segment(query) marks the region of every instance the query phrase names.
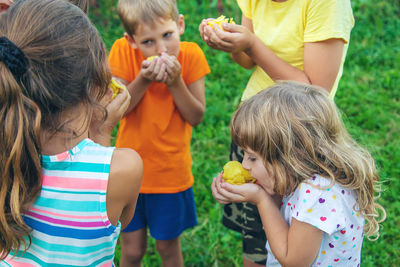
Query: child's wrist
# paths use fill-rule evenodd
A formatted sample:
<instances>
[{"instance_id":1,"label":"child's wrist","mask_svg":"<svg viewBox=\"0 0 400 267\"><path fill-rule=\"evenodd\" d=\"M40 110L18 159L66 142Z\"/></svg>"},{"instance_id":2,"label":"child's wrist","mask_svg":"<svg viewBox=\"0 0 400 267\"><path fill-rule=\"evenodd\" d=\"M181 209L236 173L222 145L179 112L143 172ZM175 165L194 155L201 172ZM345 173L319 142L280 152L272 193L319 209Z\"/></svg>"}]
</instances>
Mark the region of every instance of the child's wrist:
<instances>
[{"instance_id":1,"label":"child's wrist","mask_svg":"<svg viewBox=\"0 0 400 267\"><path fill-rule=\"evenodd\" d=\"M166 84L169 88L173 88L179 86L182 81L183 83L183 80L180 74L179 76L178 76L173 80L170 81L172 82L168 82L167 80Z\"/></svg>"},{"instance_id":2,"label":"child's wrist","mask_svg":"<svg viewBox=\"0 0 400 267\"><path fill-rule=\"evenodd\" d=\"M253 53L253 48L255 44L256 40L257 37L252 33L250 33L249 36L247 43L247 44L244 49L243 52L247 54L247 55L251 57L252 51Z\"/></svg>"},{"instance_id":3,"label":"child's wrist","mask_svg":"<svg viewBox=\"0 0 400 267\"><path fill-rule=\"evenodd\" d=\"M152 81L144 76L142 72L139 72L138 76L136 77L136 81L137 80L141 83L147 85L151 83Z\"/></svg>"}]
</instances>

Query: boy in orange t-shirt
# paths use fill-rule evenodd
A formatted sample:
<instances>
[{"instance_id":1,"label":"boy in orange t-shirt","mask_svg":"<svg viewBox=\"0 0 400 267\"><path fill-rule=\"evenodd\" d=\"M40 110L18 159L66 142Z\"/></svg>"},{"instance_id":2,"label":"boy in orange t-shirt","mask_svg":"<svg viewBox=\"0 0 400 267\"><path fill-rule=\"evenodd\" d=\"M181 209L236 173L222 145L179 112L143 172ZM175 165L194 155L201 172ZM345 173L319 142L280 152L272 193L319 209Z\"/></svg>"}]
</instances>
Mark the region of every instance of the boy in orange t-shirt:
<instances>
[{"instance_id":1,"label":"boy in orange t-shirt","mask_svg":"<svg viewBox=\"0 0 400 267\"><path fill-rule=\"evenodd\" d=\"M146 250L147 226L152 236L157 240L157 249L165 266L183 266L183 259L180 247L179 236L186 229L197 225L197 220L192 189L193 177L191 169L192 161L190 146L192 127L201 122L205 111L205 95L204 80L210 70L205 57L199 46L192 42L181 42L179 36L183 34L185 26L183 16L178 13L175 0L119 0L118 11L126 32L123 38L116 40L110 52L109 61L113 75L126 85L131 97L131 104L120 123L116 146L133 148L141 155L144 165L143 181L134 218L122 234L121 251L121 266L132 266L139 265Z\"/></svg>"}]
</instances>

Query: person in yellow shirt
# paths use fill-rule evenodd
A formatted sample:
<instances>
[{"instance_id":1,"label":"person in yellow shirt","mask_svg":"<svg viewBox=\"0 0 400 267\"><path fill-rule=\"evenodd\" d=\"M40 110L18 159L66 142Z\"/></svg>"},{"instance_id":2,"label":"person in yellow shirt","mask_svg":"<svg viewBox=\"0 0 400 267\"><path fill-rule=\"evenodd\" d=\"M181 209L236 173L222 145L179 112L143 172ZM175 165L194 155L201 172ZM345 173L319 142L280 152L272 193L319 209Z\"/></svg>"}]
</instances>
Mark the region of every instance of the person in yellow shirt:
<instances>
[{"instance_id":1,"label":"person in yellow shirt","mask_svg":"<svg viewBox=\"0 0 400 267\"><path fill-rule=\"evenodd\" d=\"M350 32L354 25L354 20L350 0L236 0L242 12L241 25L222 23L222 29L218 27L211 27L206 23L212 19L206 19L201 22L199 29L202 38L209 47L230 53L234 61L245 68L254 70L242 95L242 101L247 99L279 80L292 80L320 86L330 92L330 97L334 98L342 72L345 58L350 39ZM244 266L254 266L265 265L267 255L265 247L266 239L257 210L251 203L232 203L224 206L223 224L227 227L242 233L243 239L243 260ZM242 161L243 152L232 142L230 159Z\"/></svg>"}]
</instances>

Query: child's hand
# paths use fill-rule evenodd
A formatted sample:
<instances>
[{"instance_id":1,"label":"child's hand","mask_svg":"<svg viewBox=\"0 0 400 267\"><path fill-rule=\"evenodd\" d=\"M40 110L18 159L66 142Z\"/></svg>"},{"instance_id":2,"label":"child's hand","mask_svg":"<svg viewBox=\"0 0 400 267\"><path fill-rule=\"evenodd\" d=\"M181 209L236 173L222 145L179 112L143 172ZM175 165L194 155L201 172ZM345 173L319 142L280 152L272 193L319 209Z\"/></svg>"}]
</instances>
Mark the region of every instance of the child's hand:
<instances>
[{"instance_id":1,"label":"child's hand","mask_svg":"<svg viewBox=\"0 0 400 267\"><path fill-rule=\"evenodd\" d=\"M256 184L248 183L240 185L234 185L224 182L222 175L222 171L218 176L218 177L213 180L211 188L213 196L218 202L222 204L226 204L232 202L251 202L257 204L262 201L265 197L269 197L269 194L260 186Z\"/></svg>"},{"instance_id":2,"label":"child's hand","mask_svg":"<svg viewBox=\"0 0 400 267\"><path fill-rule=\"evenodd\" d=\"M181 66L178 60L175 56L166 54L167 53L163 53L161 57L161 58L166 65L167 78L166 78L165 82L168 86L172 85L179 80L181 73Z\"/></svg>"},{"instance_id":3,"label":"child's hand","mask_svg":"<svg viewBox=\"0 0 400 267\"><path fill-rule=\"evenodd\" d=\"M131 97L128 91L129 90L121 90L114 99L110 102L108 104L106 107L108 113L108 117L104 123L106 125L113 128L121 119L124 115L130 103Z\"/></svg>"},{"instance_id":4,"label":"child's hand","mask_svg":"<svg viewBox=\"0 0 400 267\"><path fill-rule=\"evenodd\" d=\"M150 61L146 60L143 61L141 71L140 71L142 76L146 79L153 82L165 83L166 80L168 75L167 76L166 67L167 67L165 63L161 58L162 57L157 57Z\"/></svg>"},{"instance_id":5,"label":"child's hand","mask_svg":"<svg viewBox=\"0 0 400 267\"><path fill-rule=\"evenodd\" d=\"M89 137L96 142L101 144L105 146L109 146L110 142L111 134L112 130L125 113L125 112L129 106L131 97L127 90L122 90L112 101L112 96L113 92L110 88L107 93L104 97L99 103L107 110L108 115L105 121L102 120L102 116L98 109L93 115L90 123L89 130Z\"/></svg>"},{"instance_id":6,"label":"child's hand","mask_svg":"<svg viewBox=\"0 0 400 267\"><path fill-rule=\"evenodd\" d=\"M223 30L218 27L213 28L207 24L208 18L207 20L203 20L199 27L199 30L202 38L206 43L211 48L231 53L236 53L246 51L249 49L254 42L253 39L255 36L244 26L235 24L225 23L222 24Z\"/></svg>"},{"instance_id":7,"label":"child's hand","mask_svg":"<svg viewBox=\"0 0 400 267\"><path fill-rule=\"evenodd\" d=\"M211 185L211 189L213 197L221 204L227 204L231 202L223 196L219 193L219 189L222 182L224 182L223 178L222 177L222 172L218 174L219 175L215 178L213 178L213 181Z\"/></svg>"}]
</instances>

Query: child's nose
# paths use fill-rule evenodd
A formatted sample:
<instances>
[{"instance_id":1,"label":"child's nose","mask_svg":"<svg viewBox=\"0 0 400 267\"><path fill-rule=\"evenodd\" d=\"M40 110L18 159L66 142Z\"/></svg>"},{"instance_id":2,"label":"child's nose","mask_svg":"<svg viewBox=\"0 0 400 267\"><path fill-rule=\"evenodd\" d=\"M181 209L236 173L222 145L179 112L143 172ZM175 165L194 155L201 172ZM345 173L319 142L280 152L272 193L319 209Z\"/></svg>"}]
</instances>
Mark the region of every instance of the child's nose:
<instances>
[{"instance_id":1,"label":"child's nose","mask_svg":"<svg viewBox=\"0 0 400 267\"><path fill-rule=\"evenodd\" d=\"M162 53L167 52L167 48L165 44L161 42L161 44L160 42L157 46L157 53L161 55Z\"/></svg>"},{"instance_id":2,"label":"child's nose","mask_svg":"<svg viewBox=\"0 0 400 267\"><path fill-rule=\"evenodd\" d=\"M249 170L249 167L247 162L245 158L244 158L242 162L242 167L247 170Z\"/></svg>"}]
</instances>

